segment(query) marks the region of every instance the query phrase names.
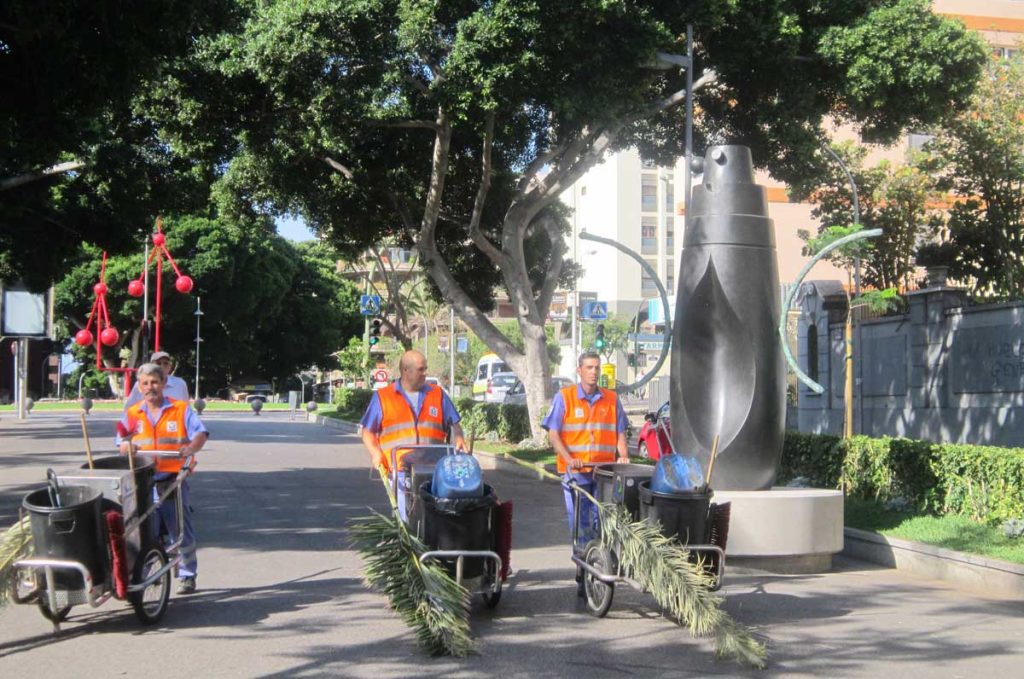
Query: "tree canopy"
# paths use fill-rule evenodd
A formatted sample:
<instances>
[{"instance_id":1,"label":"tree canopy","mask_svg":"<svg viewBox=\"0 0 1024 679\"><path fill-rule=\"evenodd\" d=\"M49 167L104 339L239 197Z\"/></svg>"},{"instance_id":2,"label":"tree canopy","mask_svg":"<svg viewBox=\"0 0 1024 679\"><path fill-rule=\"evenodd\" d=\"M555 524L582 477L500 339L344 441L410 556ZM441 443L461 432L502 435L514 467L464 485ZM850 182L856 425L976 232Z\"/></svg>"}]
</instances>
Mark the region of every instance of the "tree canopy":
<instances>
[{"instance_id":1,"label":"tree canopy","mask_svg":"<svg viewBox=\"0 0 1024 679\"><path fill-rule=\"evenodd\" d=\"M257 376L281 380L314 363L326 369L336 365L333 353L350 337L362 333L362 321L358 314L358 289L333 271L336 257L330 249L314 242L294 245L262 228L245 228L220 220L188 216L164 221L168 246L184 273L193 278L195 286L190 296L176 293L170 276L165 280L161 330L161 348L172 353L182 365L195 366L196 296L202 297L201 364L204 387L212 393L237 378ZM143 358L141 341L142 301L127 294L127 282L141 274L141 248L136 254L109 258L107 265L108 304L112 323L121 333L121 344L103 352L110 364L116 365L120 348L127 347L133 352L128 365L137 365ZM77 262L56 287L56 316L62 320L61 333L68 338L84 325L93 299L92 285L99 280L101 252L88 245L80 251ZM94 346L76 352L95 362ZM178 372L191 383L189 371ZM156 287L151 273L151 296ZM150 297L150 314L155 301Z\"/></svg>"}]
</instances>

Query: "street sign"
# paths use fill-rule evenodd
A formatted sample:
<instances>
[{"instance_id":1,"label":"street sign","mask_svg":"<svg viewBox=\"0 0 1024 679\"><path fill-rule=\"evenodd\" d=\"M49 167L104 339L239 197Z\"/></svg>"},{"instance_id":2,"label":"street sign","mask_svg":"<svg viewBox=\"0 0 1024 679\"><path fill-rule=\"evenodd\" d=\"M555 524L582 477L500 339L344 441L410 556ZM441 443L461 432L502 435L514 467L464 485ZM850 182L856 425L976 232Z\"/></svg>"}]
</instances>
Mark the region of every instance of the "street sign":
<instances>
[{"instance_id":1,"label":"street sign","mask_svg":"<svg viewBox=\"0 0 1024 679\"><path fill-rule=\"evenodd\" d=\"M380 313L380 295L375 295L363 294L360 298L360 315L375 316Z\"/></svg>"},{"instance_id":2,"label":"street sign","mask_svg":"<svg viewBox=\"0 0 1024 679\"><path fill-rule=\"evenodd\" d=\"M373 374L373 380L376 382L388 382L388 374L387 370L383 369L377 369Z\"/></svg>"},{"instance_id":3,"label":"street sign","mask_svg":"<svg viewBox=\"0 0 1024 679\"><path fill-rule=\"evenodd\" d=\"M457 353L467 353L469 344L467 337L457 337L456 349Z\"/></svg>"},{"instance_id":4,"label":"street sign","mask_svg":"<svg viewBox=\"0 0 1024 679\"><path fill-rule=\"evenodd\" d=\"M607 320L608 316L607 306L607 302L595 301L588 301L583 304L581 316L584 320L602 321Z\"/></svg>"}]
</instances>

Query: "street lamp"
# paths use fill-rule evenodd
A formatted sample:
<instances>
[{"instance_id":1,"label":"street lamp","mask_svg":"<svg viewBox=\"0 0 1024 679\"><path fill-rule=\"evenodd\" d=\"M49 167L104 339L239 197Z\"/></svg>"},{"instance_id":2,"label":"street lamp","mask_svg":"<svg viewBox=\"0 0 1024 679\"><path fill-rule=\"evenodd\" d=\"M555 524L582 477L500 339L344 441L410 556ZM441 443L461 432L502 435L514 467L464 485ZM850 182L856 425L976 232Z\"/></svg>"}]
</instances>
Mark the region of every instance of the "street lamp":
<instances>
[{"instance_id":1,"label":"street lamp","mask_svg":"<svg viewBox=\"0 0 1024 679\"><path fill-rule=\"evenodd\" d=\"M200 334L201 318L204 314L201 310L201 298L197 296L197 306L194 314L196 317L196 333L195 342L196 346L195 373L195 396L196 400L200 400L200 343L203 341Z\"/></svg>"}]
</instances>

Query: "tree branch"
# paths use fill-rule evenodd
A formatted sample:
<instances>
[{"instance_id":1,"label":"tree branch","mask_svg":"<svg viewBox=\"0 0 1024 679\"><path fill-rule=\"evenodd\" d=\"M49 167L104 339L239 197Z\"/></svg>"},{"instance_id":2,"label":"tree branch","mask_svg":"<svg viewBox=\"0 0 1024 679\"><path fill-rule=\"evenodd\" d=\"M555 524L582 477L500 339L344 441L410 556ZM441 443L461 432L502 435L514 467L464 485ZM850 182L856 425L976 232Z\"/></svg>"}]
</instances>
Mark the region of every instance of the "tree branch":
<instances>
[{"instance_id":1,"label":"tree branch","mask_svg":"<svg viewBox=\"0 0 1024 679\"><path fill-rule=\"evenodd\" d=\"M559 230L557 219L546 215L543 219L545 229L548 235L551 249L549 262L540 292L536 299L537 312L546 319L551 304L551 300L559 281L566 247L565 240Z\"/></svg>"},{"instance_id":2,"label":"tree branch","mask_svg":"<svg viewBox=\"0 0 1024 679\"><path fill-rule=\"evenodd\" d=\"M487 114L481 164L481 180L475 200L469 226L469 234L475 245L488 256L495 265L500 268L504 267L507 262L501 251L484 235L480 229L485 202L491 183L491 158L495 121L495 115L493 111Z\"/></svg>"},{"instance_id":3,"label":"tree branch","mask_svg":"<svg viewBox=\"0 0 1024 679\"><path fill-rule=\"evenodd\" d=\"M83 161L69 161L63 163L57 164L47 168L39 172L26 173L5 179L0 180L0 191L10 190L19 186L59 174L75 171L85 167L86 163Z\"/></svg>"},{"instance_id":4,"label":"tree branch","mask_svg":"<svg viewBox=\"0 0 1024 679\"><path fill-rule=\"evenodd\" d=\"M353 181L354 174L349 168L330 157L325 155L320 159L333 169L341 174L351 181Z\"/></svg>"}]
</instances>

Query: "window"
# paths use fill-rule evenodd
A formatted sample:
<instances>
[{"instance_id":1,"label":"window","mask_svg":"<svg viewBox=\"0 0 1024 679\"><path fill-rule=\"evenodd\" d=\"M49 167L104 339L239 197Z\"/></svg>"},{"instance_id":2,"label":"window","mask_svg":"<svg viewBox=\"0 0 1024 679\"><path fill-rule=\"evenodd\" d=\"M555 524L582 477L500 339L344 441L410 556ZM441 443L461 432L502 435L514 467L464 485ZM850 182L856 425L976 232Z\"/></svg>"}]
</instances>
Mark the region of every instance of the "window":
<instances>
[{"instance_id":1,"label":"window","mask_svg":"<svg viewBox=\"0 0 1024 679\"><path fill-rule=\"evenodd\" d=\"M641 212L657 212L657 179L655 175L651 174L643 174L641 178Z\"/></svg>"},{"instance_id":2,"label":"window","mask_svg":"<svg viewBox=\"0 0 1024 679\"><path fill-rule=\"evenodd\" d=\"M1016 48L1006 47L995 47L992 54L998 58L1007 59L1013 58L1020 50Z\"/></svg>"},{"instance_id":3,"label":"window","mask_svg":"<svg viewBox=\"0 0 1024 679\"><path fill-rule=\"evenodd\" d=\"M650 255L657 254L657 219L654 217L641 217L641 254Z\"/></svg>"},{"instance_id":4,"label":"window","mask_svg":"<svg viewBox=\"0 0 1024 679\"><path fill-rule=\"evenodd\" d=\"M807 373L810 378L815 381L819 381L818 358L818 333L816 325L809 325L807 329Z\"/></svg>"},{"instance_id":5,"label":"window","mask_svg":"<svg viewBox=\"0 0 1024 679\"><path fill-rule=\"evenodd\" d=\"M674 217L668 216L665 221L665 241L666 249L670 254L674 247Z\"/></svg>"},{"instance_id":6,"label":"window","mask_svg":"<svg viewBox=\"0 0 1024 679\"><path fill-rule=\"evenodd\" d=\"M665 286L668 294L673 294L675 286L674 273L674 266L672 261L670 258L666 265L666 277Z\"/></svg>"},{"instance_id":7,"label":"window","mask_svg":"<svg viewBox=\"0 0 1024 679\"><path fill-rule=\"evenodd\" d=\"M668 214L672 214L674 211L674 183L672 175L668 175L663 178L667 181L663 181L665 193L665 209Z\"/></svg>"},{"instance_id":8,"label":"window","mask_svg":"<svg viewBox=\"0 0 1024 679\"><path fill-rule=\"evenodd\" d=\"M658 295L657 286L653 278L649 276L646 270L642 270L641 289L641 295L645 298L654 297ZM647 264L656 271L657 269L656 263L650 260L646 260Z\"/></svg>"}]
</instances>

